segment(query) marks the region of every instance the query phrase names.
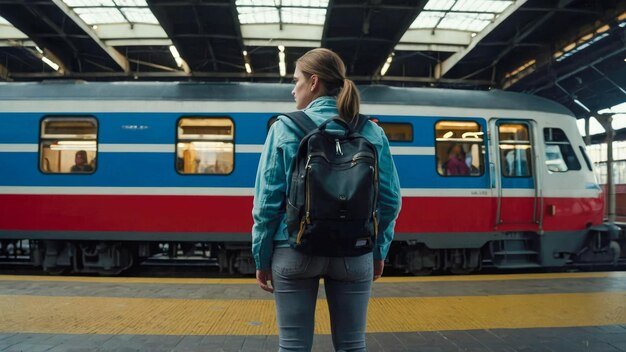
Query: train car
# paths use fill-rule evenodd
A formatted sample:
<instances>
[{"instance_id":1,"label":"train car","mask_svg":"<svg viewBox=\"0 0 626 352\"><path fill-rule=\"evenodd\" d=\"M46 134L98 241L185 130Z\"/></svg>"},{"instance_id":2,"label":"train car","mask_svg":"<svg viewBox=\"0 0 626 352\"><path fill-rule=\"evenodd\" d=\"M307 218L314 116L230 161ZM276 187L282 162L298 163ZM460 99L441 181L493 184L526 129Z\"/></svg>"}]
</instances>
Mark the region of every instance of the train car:
<instances>
[{"instance_id":1,"label":"train car","mask_svg":"<svg viewBox=\"0 0 626 352\"><path fill-rule=\"evenodd\" d=\"M31 262L50 272L79 272L118 273L168 247L173 256L176 248L201 245L227 270L254 273L254 264L250 253L253 189L258 160L270 125L280 113L294 110L290 84L129 83L50 82L0 84L0 242L3 250L27 240ZM603 223L603 197L572 114L559 104L534 96L500 91L477 91L361 86L362 112L372 117L387 133L400 179L403 204L387 265L418 275L444 269L458 274L479 270L484 263L500 268L553 267L584 263L616 263L625 239L614 225Z\"/></svg>"}]
</instances>

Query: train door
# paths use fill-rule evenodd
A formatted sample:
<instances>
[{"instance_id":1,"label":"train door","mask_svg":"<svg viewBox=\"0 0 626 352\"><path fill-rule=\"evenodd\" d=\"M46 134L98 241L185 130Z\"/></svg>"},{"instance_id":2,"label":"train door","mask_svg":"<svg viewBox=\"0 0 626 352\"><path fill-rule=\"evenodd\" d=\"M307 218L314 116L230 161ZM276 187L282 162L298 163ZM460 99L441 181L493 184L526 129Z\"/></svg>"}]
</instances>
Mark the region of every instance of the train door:
<instances>
[{"instance_id":1,"label":"train door","mask_svg":"<svg viewBox=\"0 0 626 352\"><path fill-rule=\"evenodd\" d=\"M537 177L535 161L534 125L533 121L526 121L503 119L491 119L490 124L493 141L493 160L495 164L492 170L495 180L494 184L496 191L496 226L503 229L509 225L514 225L517 230L537 230L538 219L537 215L539 204L539 183Z\"/></svg>"}]
</instances>

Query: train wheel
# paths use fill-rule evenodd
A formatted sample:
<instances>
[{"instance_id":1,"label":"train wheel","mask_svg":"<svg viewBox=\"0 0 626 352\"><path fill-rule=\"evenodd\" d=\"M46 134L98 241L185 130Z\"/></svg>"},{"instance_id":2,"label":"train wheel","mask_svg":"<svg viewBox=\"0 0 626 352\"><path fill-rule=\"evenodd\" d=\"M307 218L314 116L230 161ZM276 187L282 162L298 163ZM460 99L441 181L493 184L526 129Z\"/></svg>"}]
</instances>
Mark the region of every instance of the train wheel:
<instances>
[{"instance_id":1,"label":"train wheel","mask_svg":"<svg viewBox=\"0 0 626 352\"><path fill-rule=\"evenodd\" d=\"M413 247L407 248L405 255L406 265L406 272L416 276L423 276L432 274L433 270L436 270L440 268L440 258L439 251L430 249L422 244Z\"/></svg>"},{"instance_id":2,"label":"train wheel","mask_svg":"<svg viewBox=\"0 0 626 352\"><path fill-rule=\"evenodd\" d=\"M450 250L446 250L446 266L450 273L461 275L468 274L480 269L482 260L481 261L480 249L454 249Z\"/></svg>"}]
</instances>

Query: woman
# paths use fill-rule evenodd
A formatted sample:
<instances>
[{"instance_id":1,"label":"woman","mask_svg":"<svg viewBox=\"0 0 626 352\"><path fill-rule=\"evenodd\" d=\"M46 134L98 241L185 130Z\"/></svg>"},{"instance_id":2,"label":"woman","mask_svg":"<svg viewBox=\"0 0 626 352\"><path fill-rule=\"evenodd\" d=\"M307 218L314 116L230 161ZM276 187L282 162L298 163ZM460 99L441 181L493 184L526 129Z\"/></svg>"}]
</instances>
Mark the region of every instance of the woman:
<instances>
[{"instance_id":1,"label":"woman","mask_svg":"<svg viewBox=\"0 0 626 352\"><path fill-rule=\"evenodd\" d=\"M444 165L444 168L446 175L457 176L465 176L470 174L470 169L466 163L465 158L465 152L460 144L454 144L449 147L448 152L448 159Z\"/></svg>"},{"instance_id":2,"label":"woman","mask_svg":"<svg viewBox=\"0 0 626 352\"><path fill-rule=\"evenodd\" d=\"M393 237L393 231L401 200L398 177L390 152L388 141L382 129L369 121L360 133L377 147L379 158L379 197L378 201L379 233L373 252L358 257L316 257L303 254L289 247L285 217L285 209L288 179L299 142L296 125L286 117L282 116L271 126L260 160L256 178L253 214L254 221L252 249L256 264L257 282L263 290L274 293L276 303L280 351L311 351L314 329L314 315L320 277L324 277L325 288L330 313L333 344L336 350L355 351L365 351L365 332L367 309L372 282L381 277L386 256ZM345 65L337 54L327 49L318 48L308 52L297 61L294 76L295 87L292 92L298 109L302 110L318 125L327 119L338 116L350 123L359 112L360 99L355 84L345 76ZM344 130L334 122L329 125L329 130L339 133Z\"/></svg>"}]
</instances>

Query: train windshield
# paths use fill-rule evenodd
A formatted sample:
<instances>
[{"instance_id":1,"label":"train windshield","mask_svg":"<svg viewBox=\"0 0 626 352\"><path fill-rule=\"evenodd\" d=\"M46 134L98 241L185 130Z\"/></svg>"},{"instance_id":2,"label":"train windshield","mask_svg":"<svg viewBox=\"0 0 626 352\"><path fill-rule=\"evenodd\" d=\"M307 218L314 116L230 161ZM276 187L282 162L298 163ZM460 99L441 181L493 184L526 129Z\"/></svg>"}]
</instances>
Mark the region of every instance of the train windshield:
<instances>
[{"instance_id":1,"label":"train windshield","mask_svg":"<svg viewBox=\"0 0 626 352\"><path fill-rule=\"evenodd\" d=\"M544 135L546 158L545 162L549 171L554 172L565 172L569 170L581 170L581 165L569 141L563 130L558 128L544 128Z\"/></svg>"}]
</instances>

